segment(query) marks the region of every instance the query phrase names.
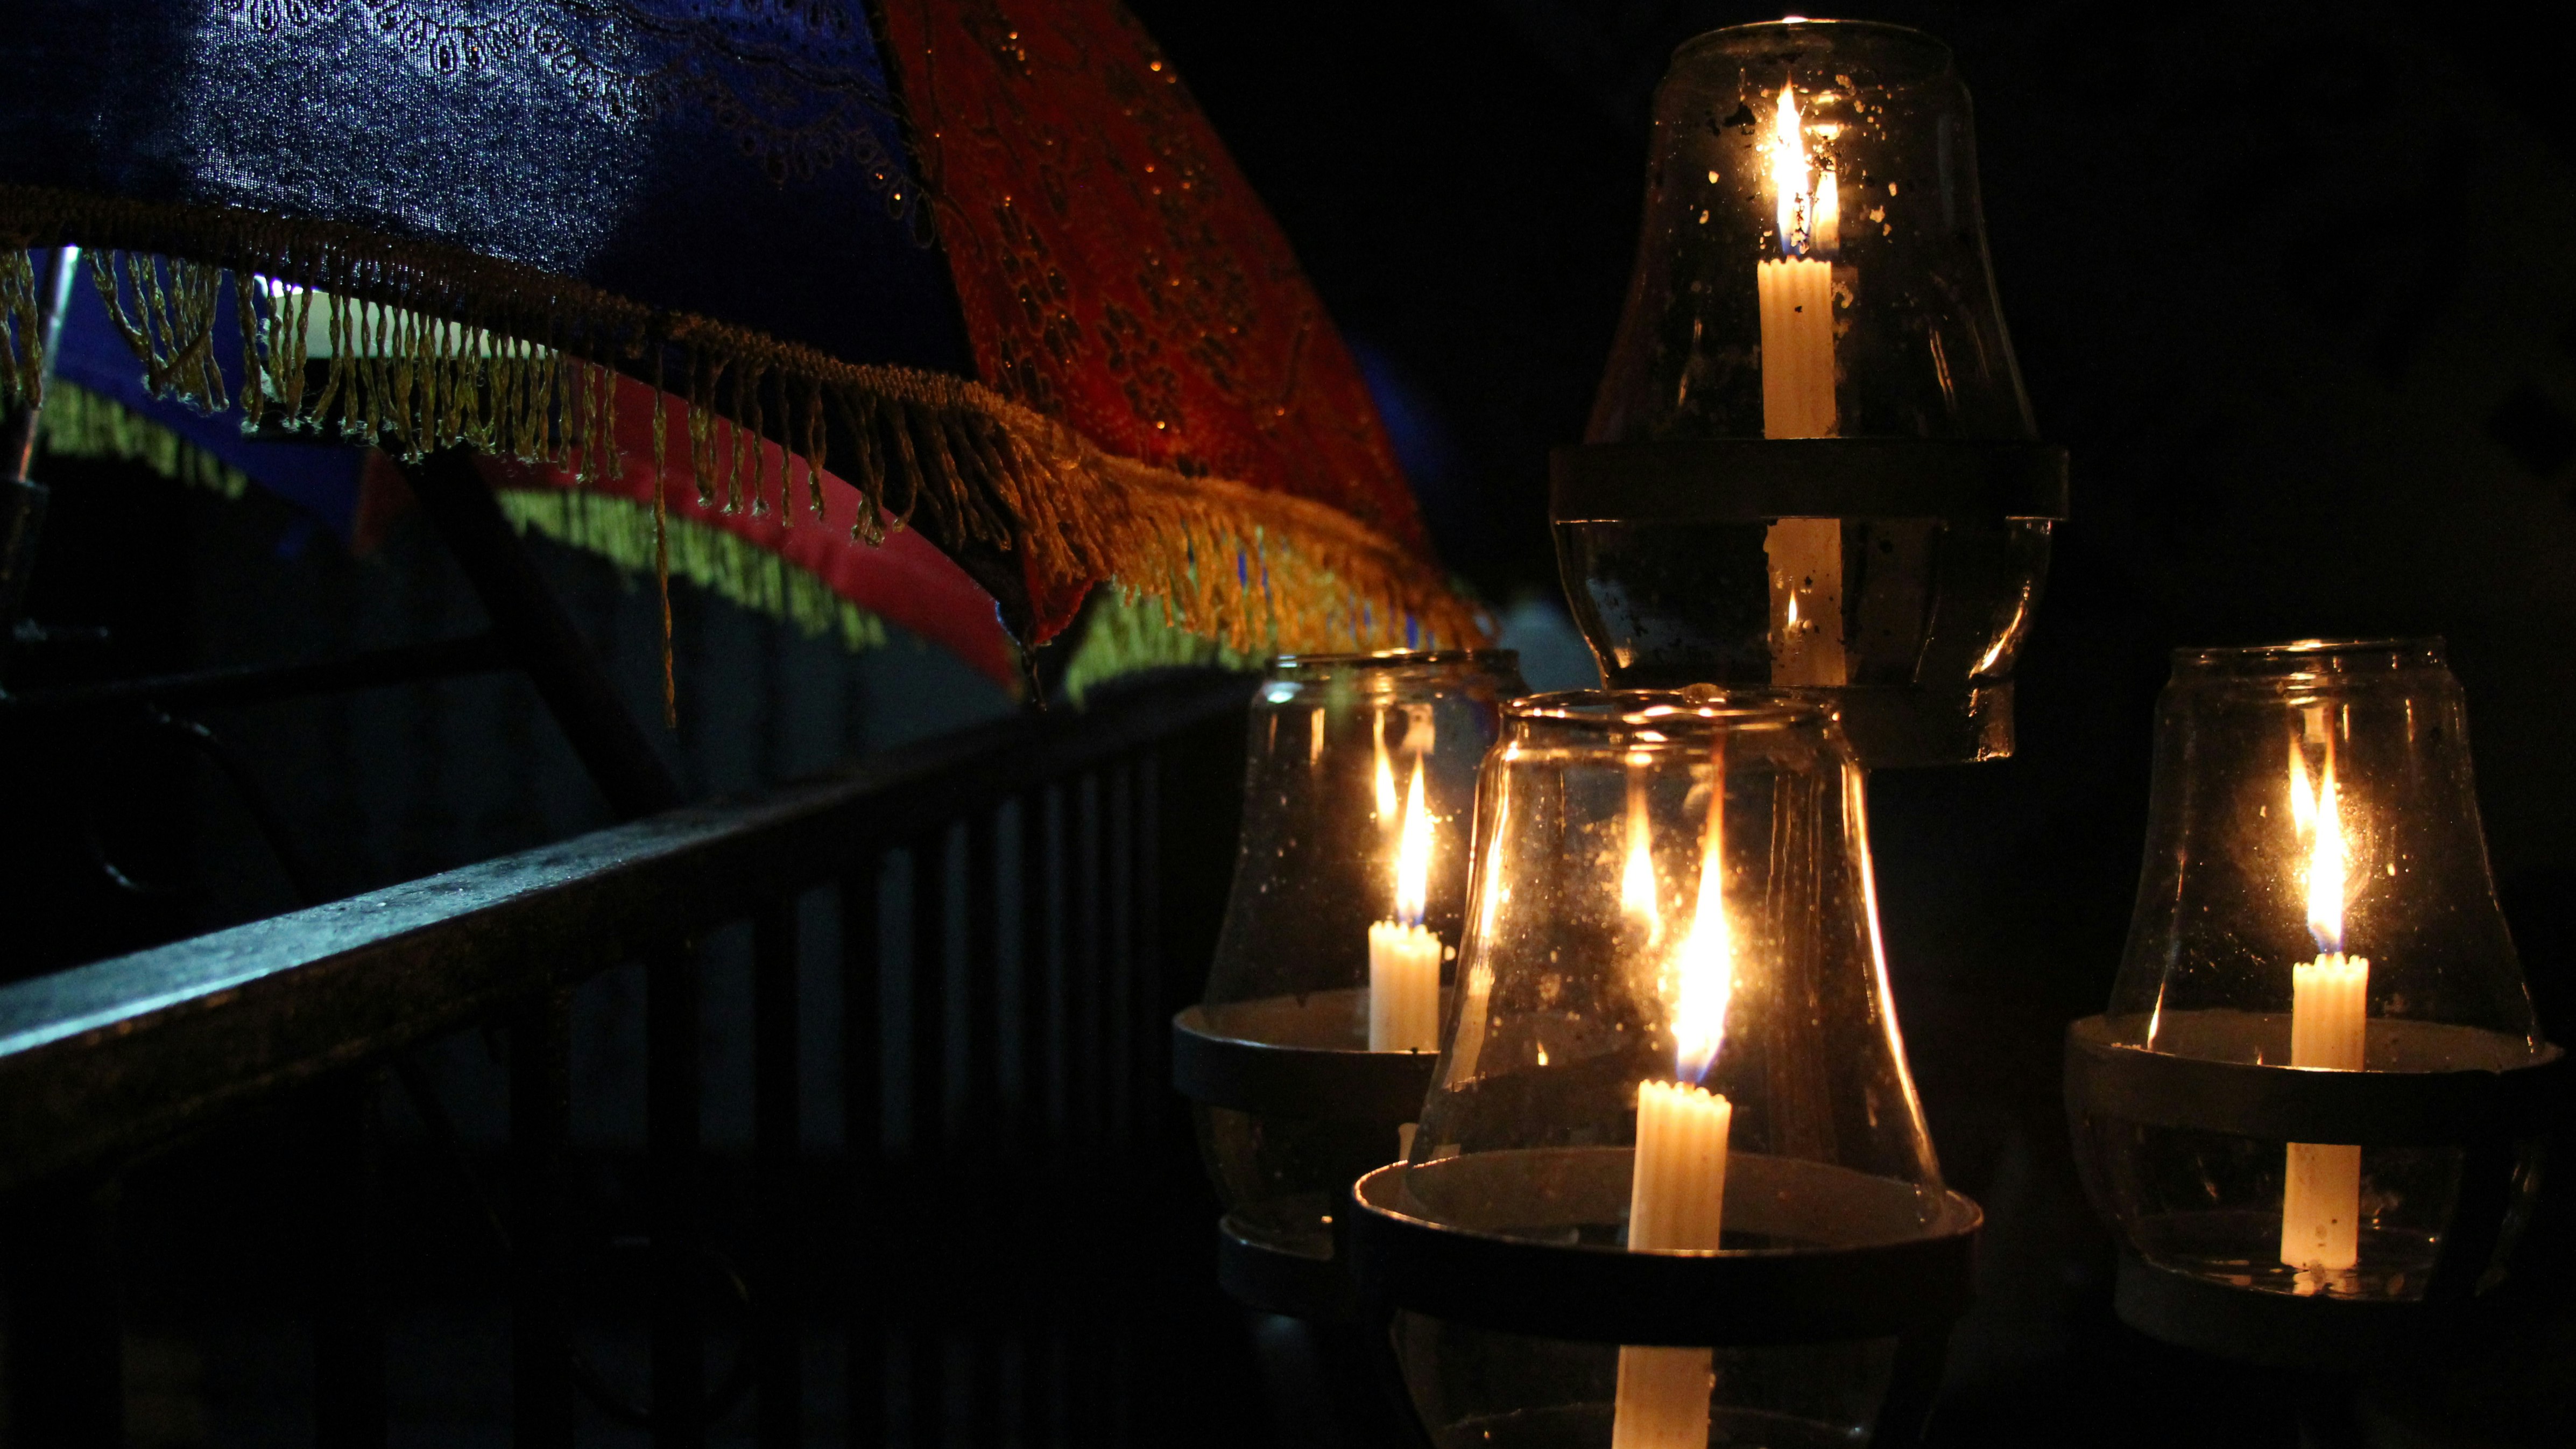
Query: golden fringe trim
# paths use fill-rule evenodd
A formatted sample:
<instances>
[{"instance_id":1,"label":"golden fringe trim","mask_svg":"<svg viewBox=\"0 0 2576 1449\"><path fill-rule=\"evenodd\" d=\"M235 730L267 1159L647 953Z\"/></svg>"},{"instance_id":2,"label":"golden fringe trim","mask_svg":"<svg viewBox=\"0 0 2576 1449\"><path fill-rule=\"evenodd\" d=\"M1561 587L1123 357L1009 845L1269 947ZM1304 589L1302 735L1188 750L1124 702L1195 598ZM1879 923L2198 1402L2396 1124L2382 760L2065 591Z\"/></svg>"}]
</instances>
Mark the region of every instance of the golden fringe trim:
<instances>
[{"instance_id":1,"label":"golden fringe trim","mask_svg":"<svg viewBox=\"0 0 2576 1449\"><path fill-rule=\"evenodd\" d=\"M808 639L832 636L853 653L882 647L890 641L889 627L881 618L838 595L820 577L768 549L725 530L682 517L668 518L658 530L652 506L617 495L550 488L495 490L501 510L516 529L601 556L629 574L652 575L666 547L669 576L683 579L740 606L789 623Z\"/></svg>"},{"instance_id":2,"label":"golden fringe trim","mask_svg":"<svg viewBox=\"0 0 2576 1449\"><path fill-rule=\"evenodd\" d=\"M821 471L832 468L861 492L853 535L869 543L921 517L946 541L1025 551L1041 589L1058 594L1095 577L1165 603L1181 626L1240 651L1365 649L1481 642L1485 623L1430 567L1344 512L1297 498L1111 456L1078 434L973 382L917 369L855 365L739 327L659 310L514 263L314 220L0 185L0 403L38 391L31 247L75 241L91 249L93 281L155 390L213 410L238 404L250 425L325 430L411 457L454 443L566 469L585 482L619 472L612 367L663 379L666 359L681 365L690 472L702 497L794 521L795 470L803 464L806 512L821 517ZM216 360L219 297L234 302L244 385L232 400ZM330 353L318 385L310 379L317 337ZM720 445L715 417L739 424Z\"/></svg>"},{"instance_id":3,"label":"golden fringe trim","mask_svg":"<svg viewBox=\"0 0 2576 1449\"><path fill-rule=\"evenodd\" d=\"M205 489L228 499L239 499L251 483L245 473L163 425L136 413L111 398L56 378L52 383L39 422L40 441L47 454L63 458L124 461L137 464L164 478Z\"/></svg>"}]
</instances>

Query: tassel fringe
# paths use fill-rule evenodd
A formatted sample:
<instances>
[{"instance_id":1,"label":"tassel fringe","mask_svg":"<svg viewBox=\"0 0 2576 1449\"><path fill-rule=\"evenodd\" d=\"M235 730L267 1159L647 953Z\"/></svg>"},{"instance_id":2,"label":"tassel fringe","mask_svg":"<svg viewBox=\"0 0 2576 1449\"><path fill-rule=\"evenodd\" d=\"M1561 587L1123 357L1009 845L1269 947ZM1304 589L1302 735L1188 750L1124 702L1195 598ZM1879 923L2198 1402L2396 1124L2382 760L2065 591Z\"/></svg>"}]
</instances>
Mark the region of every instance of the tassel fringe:
<instances>
[{"instance_id":1,"label":"tassel fringe","mask_svg":"<svg viewBox=\"0 0 2576 1449\"><path fill-rule=\"evenodd\" d=\"M0 185L0 406L35 396L40 384L31 247L77 242L91 250L91 278L154 390L211 412L238 407L247 427L321 431L414 458L454 443L564 469L586 482L618 473L612 371L684 379L690 471L701 497L792 519L801 464L808 514L820 519L820 471L837 471L863 498L853 536L870 543L922 519L941 537L1022 553L1034 586L1057 595L1105 577L1130 598L1158 601L1169 624L1240 653L1427 647L1482 641L1485 621L1432 569L1343 512L1297 498L1108 455L1080 435L973 382L924 370L842 363L818 351L694 316L656 311L591 287L467 252L239 210L154 204ZM231 396L218 348L238 349L239 397ZM217 337L222 298L230 298L237 336Z\"/></svg>"}]
</instances>

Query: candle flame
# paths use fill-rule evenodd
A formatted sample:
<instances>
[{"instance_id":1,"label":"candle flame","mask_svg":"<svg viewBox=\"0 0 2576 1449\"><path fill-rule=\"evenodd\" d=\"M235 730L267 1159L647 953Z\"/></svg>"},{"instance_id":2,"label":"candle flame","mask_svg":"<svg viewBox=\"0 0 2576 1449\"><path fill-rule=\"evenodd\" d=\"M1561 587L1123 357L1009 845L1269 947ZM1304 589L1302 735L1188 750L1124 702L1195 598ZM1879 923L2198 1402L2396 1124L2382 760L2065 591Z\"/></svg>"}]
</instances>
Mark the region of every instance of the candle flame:
<instances>
[{"instance_id":1,"label":"candle flame","mask_svg":"<svg viewBox=\"0 0 2576 1449\"><path fill-rule=\"evenodd\" d=\"M1405 926L1421 925L1427 908L1428 879L1433 842L1431 817L1426 807L1423 762L1417 757L1409 786L1399 842L1395 875L1394 917Z\"/></svg>"},{"instance_id":2,"label":"candle flame","mask_svg":"<svg viewBox=\"0 0 2576 1449\"><path fill-rule=\"evenodd\" d=\"M1631 755L1626 818L1625 858L1621 884L1622 911L1646 931L1650 945L1662 938L1662 923L1652 859L1650 822L1647 814L1643 768L1647 758L1642 753Z\"/></svg>"},{"instance_id":3,"label":"candle flame","mask_svg":"<svg viewBox=\"0 0 2576 1449\"><path fill-rule=\"evenodd\" d=\"M1733 952L1723 899L1720 830L1724 780L1722 760L1713 760L1710 797L1695 910L1691 926L1674 959L1675 989L1673 1011L1677 1078L1695 1082L1704 1078L1719 1051L1733 987Z\"/></svg>"},{"instance_id":4,"label":"candle flame","mask_svg":"<svg viewBox=\"0 0 2576 1449\"><path fill-rule=\"evenodd\" d=\"M1784 256L1800 256L1808 249L1810 219L1810 181L1800 121L1793 85L1783 84L1775 111L1771 164L1780 247Z\"/></svg>"},{"instance_id":5,"label":"candle flame","mask_svg":"<svg viewBox=\"0 0 2576 1449\"><path fill-rule=\"evenodd\" d=\"M1398 807L1398 799L1385 740L1385 722L1381 715L1373 732L1375 749L1375 775L1376 819L1383 824L1395 824Z\"/></svg>"},{"instance_id":6,"label":"candle flame","mask_svg":"<svg viewBox=\"0 0 2576 1449\"><path fill-rule=\"evenodd\" d=\"M2342 823L2334 759L2329 749L2312 792L2304 747L2294 738L2291 745L2290 766L2291 809L2295 832L2310 837L2309 857L2305 870L2307 926L2321 955L2341 955L2344 941L2344 912L2349 872L2348 848Z\"/></svg>"}]
</instances>

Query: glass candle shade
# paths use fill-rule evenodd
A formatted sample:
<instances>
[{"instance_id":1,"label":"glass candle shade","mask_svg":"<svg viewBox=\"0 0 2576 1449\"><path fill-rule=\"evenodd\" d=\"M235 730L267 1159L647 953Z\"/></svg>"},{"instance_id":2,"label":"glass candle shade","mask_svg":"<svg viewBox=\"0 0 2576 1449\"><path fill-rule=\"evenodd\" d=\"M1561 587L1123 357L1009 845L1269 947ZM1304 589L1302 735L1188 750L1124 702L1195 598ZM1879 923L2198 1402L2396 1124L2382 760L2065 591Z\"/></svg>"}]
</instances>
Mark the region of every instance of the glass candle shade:
<instances>
[{"instance_id":1,"label":"glass candle shade","mask_svg":"<svg viewBox=\"0 0 2576 1449\"><path fill-rule=\"evenodd\" d=\"M2538 1136L2531 1097L2559 1055L2541 1039L2516 954L2495 900L2476 803L2462 693L2434 639L2179 651L2159 706L2148 840L2133 925L2108 1010L2070 1033L2068 1103L2089 1190L2129 1252L2157 1273L2274 1295L2404 1301L2469 1293L2495 1272L2532 1188Z\"/></svg>"},{"instance_id":2,"label":"glass candle shade","mask_svg":"<svg viewBox=\"0 0 2576 1449\"><path fill-rule=\"evenodd\" d=\"M1578 618L1613 686L1768 685L1834 690L1865 764L1987 758L2011 750L2009 680L2046 572L2052 520L2064 513L2063 454L2038 442L1993 286L1980 203L1969 98L1944 44L1910 29L1874 23L1787 21L1720 29L1681 46L1658 92L1641 237L1625 311L1582 447L1558 450L1553 513L1562 572Z\"/></svg>"},{"instance_id":3,"label":"glass candle shade","mask_svg":"<svg viewBox=\"0 0 2576 1449\"><path fill-rule=\"evenodd\" d=\"M1946 1191L1905 1064L1880 951L1859 769L1821 702L1710 690L1542 695L1511 704L1478 791L1475 885L1461 957L1459 1007L1407 1161L1363 1178L1352 1232L1364 1286L1396 1308L1399 1353L1414 1403L1438 1444L1593 1443L1626 1443L1848 1442L1870 1434L1898 1385L1914 1413L1939 1370L1938 1336L1912 1333L1961 1305L1975 1206Z\"/></svg>"},{"instance_id":4,"label":"glass candle shade","mask_svg":"<svg viewBox=\"0 0 2576 1449\"><path fill-rule=\"evenodd\" d=\"M1470 819L1478 766L1498 733L1501 702L1524 690L1510 651L1443 651L1277 659L1251 705L1243 818L1235 878L1203 1001L1175 1022L1176 1085L1194 1099L1205 1163L1224 1203L1252 1234L1293 1237L1303 1252L1328 1254L1327 1203L1362 1172L1400 1156L1399 1126L1416 1116L1437 1046L1441 1008L1465 901Z\"/></svg>"}]
</instances>

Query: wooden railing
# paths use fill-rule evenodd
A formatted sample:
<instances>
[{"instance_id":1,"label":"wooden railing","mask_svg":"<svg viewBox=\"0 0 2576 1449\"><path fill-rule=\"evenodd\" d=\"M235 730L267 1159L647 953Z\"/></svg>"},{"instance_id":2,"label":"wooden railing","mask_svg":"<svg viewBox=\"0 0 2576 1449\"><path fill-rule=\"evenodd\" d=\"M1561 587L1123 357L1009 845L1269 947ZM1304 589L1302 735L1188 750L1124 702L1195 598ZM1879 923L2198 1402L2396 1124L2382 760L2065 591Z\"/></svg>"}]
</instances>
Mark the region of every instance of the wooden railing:
<instances>
[{"instance_id":1,"label":"wooden railing","mask_svg":"<svg viewBox=\"0 0 2576 1449\"><path fill-rule=\"evenodd\" d=\"M8 1263L10 1444L119 1443L123 1398L113 1236L100 1227L118 1180L173 1144L282 1103L293 1105L311 1215L312 1423L322 1444L386 1442L386 1261L404 1252L380 1199L379 1085L395 1075L460 1173L496 1172L487 1233L506 1269L509 1419L518 1445L569 1445L585 1419L640 1421L656 1446L700 1445L714 1428L760 1443L1073 1443L1142 1436L1135 1345L1117 1329L1172 1311L1154 1295L1203 1267L1203 1239L1167 1233L1200 1211L1178 1113L1165 1105L1162 1026L1206 960L1230 877L1246 680L1183 674L1132 686L1077 714L1019 716L740 801L692 807L387 889L0 989L0 1259ZM572 1210L570 993L595 974L632 965L645 977L642 1295L650 1324L649 1393L622 1400L581 1348L593 1310L570 1287L571 1263L596 1258L603 1229ZM712 929L751 922L749 1158L711 1164L700 1133L704 1065L698 945ZM819 894L838 912L843 1152L820 1156L799 1111L813 1063L800 1059L799 942ZM458 1142L410 1057L432 1039L479 1027L507 1043L507 1147L494 1154ZM710 1312L739 1309L738 1351L709 1363ZM805 1382L824 1340L842 1344L837 1395ZM744 1205L738 1231L710 1228L710 1183ZM1134 1253L1145 1221L1155 1244L1187 1243L1181 1258L1140 1268Z\"/></svg>"}]
</instances>

